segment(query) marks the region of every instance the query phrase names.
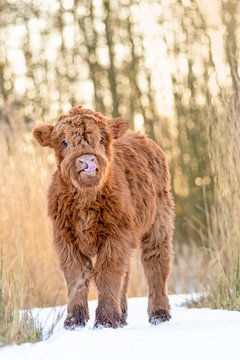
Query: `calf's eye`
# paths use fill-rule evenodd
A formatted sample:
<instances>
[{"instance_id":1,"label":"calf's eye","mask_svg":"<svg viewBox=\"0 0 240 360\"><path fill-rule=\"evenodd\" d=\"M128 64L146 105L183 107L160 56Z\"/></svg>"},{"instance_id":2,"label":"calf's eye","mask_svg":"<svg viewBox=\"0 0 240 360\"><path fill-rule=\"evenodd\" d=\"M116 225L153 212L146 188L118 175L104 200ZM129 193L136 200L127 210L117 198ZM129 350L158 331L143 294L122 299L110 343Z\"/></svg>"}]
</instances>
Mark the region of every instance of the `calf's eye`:
<instances>
[{"instance_id":1,"label":"calf's eye","mask_svg":"<svg viewBox=\"0 0 240 360\"><path fill-rule=\"evenodd\" d=\"M68 142L65 140L63 140L62 143L65 148L68 147Z\"/></svg>"},{"instance_id":2,"label":"calf's eye","mask_svg":"<svg viewBox=\"0 0 240 360\"><path fill-rule=\"evenodd\" d=\"M105 143L105 139L103 135L102 137L101 135L100 144L104 144Z\"/></svg>"}]
</instances>

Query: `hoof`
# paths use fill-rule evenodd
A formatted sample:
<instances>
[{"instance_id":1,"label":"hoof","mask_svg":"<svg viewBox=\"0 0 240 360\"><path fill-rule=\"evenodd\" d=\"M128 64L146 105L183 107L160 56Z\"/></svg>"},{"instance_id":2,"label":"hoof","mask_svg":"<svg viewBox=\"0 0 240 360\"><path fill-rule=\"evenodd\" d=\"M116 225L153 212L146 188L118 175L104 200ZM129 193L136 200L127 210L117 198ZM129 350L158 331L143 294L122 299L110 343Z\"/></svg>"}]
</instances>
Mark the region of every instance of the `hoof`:
<instances>
[{"instance_id":1,"label":"hoof","mask_svg":"<svg viewBox=\"0 0 240 360\"><path fill-rule=\"evenodd\" d=\"M99 321L96 321L94 325L94 328L99 329L108 328L112 328L114 329L125 326L125 324L124 324L120 321L107 321L103 322Z\"/></svg>"},{"instance_id":2,"label":"hoof","mask_svg":"<svg viewBox=\"0 0 240 360\"><path fill-rule=\"evenodd\" d=\"M87 310L82 307L75 309L73 312L68 314L64 322L64 328L67 330L75 330L76 328L80 328L85 327L86 324L88 320Z\"/></svg>"},{"instance_id":3,"label":"hoof","mask_svg":"<svg viewBox=\"0 0 240 360\"><path fill-rule=\"evenodd\" d=\"M115 310L101 306L98 306L97 310L96 311L96 315L94 327L95 328L99 329L104 328L116 328L123 327L124 325L121 320L121 314L120 314Z\"/></svg>"},{"instance_id":4,"label":"hoof","mask_svg":"<svg viewBox=\"0 0 240 360\"><path fill-rule=\"evenodd\" d=\"M122 319L121 317L120 323L120 327L123 327L128 325L127 321L125 320L127 319Z\"/></svg>"},{"instance_id":5,"label":"hoof","mask_svg":"<svg viewBox=\"0 0 240 360\"><path fill-rule=\"evenodd\" d=\"M127 312L122 312L121 319L120 317L120 322L122 327L125 326L127 326L128 325L127 320Z\"/></svg>"},{"instance_id":6,"label":"hoof","mask_svg":"<svg viewBox=\"0 0 240 360\"><path fill-rule=\"evenodd\" d=\"M168 310L166 310L160 309L156 311L151 313L149 316L149 322L153 325L157 325L163 322L169 321L171 318L171 316Z\"/></svg>"}]
</instances>

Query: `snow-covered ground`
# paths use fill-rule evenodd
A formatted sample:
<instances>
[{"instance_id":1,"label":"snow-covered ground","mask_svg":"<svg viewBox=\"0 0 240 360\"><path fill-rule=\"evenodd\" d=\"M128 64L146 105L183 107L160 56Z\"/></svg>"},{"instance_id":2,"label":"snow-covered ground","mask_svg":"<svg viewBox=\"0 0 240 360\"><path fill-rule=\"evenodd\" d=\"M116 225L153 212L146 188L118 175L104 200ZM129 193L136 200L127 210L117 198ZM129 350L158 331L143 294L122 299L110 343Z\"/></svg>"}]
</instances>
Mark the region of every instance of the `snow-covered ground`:
<instances>
[{"instance_id":1,"label":"snow-covered ground","mask_svg":"<svg viewBox=\"0 0 240 360\"><path fill-rule=\"evenodd\" d=\"M147 298L133 298L128 300L129 306L128 326L120 329L93 329L94 313L96 306L96 301L89 302L91 318L86 328L76 331L64 331L63 326L63 321L65 314L65 307L60 307L49 309L35 309L33 313L37 316L43 327L46 336L52 325L60 318L50 338L35 344L25 344L18 346L14 345L5 347L0 350L0 360L60 360L64 359L105 360L131 360L151 360L155 359L162 360L178 360L183 359L200 360L240 360L240 312L205 309L186 309L182 305L186 297L174 295L170 297L172 309L172 321L152 327L148 322L146 311L147 303Z\"/></svg>"}]
</instances>

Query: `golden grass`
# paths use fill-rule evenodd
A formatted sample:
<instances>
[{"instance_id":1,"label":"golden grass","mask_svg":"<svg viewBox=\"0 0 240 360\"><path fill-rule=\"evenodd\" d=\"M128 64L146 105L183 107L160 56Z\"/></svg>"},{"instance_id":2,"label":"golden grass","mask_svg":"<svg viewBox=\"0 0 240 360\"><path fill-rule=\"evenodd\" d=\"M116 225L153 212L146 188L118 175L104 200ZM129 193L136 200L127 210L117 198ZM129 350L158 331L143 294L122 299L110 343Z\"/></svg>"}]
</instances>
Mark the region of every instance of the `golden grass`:
<instances>
[{"instance_id":1,"label":"golden grass","mask_svg":"<svg viewBox=\"0 0 240 360\"><path fill-rule=\"evenodd\" d=\"M1 204L0 225L1 230L0 237L0 245L2 261L2 270L3 276L11 278L12 274L17 274L18 290L21 295L20 303L20 307L43 306L56 303L56 299L61 302L65 301L65 289L63 285L62 277L58 269L58 265L51 239L51 227L47 215L46 195L48 178L48 171L51 167L51 157L44 154L37 147L33 146L29 134L25 134L25 140L23 133L17 133L11 139L9 145L2 137L0 143L1 158L0 167L0 200Z\"/></svg>"},{"instance_id":2,"label":"golden grass","mask_svg":"<svg viewBox=\"0 0 240 360\"><path fill-rule=\"evenodd\" d=\"M29 341L34 342L41 338L41 329L28 311L21 317L19 310L37 306L53 305L57 303L64 303L66 298L64 282L60 272L51 239L51 227L47 216L46 193L49 173L52 167L51 158L32 144L31 135L21 131L17 131L6 139L1 131L0 140L0 152L1 156L0 163L0 226L1 230L0 235L0 343L22 342Z\"/></svg>"},{"instance_id":3,"label":"golden grass","mask_svg":"<svg viewBox=\"0 0 240 360\"><path fill-rule=\"evenodd\" d=\"M208 265L208 269L205 274L205 294L199 301L194 302L194 306L209 306L215 308L221 308L235 310L240 310L240 168L239 164L240 154L240 130L239 113L236 100L227 98L221 98L223 106L221 106L214 123L209 128L209 153L214 179L214 190L212 203L209 207L205 200L205 211L207 222L206 232L202 234L202 240L206 247L202 249ZM203 187L203 195L205 198L205 190Z\"/></svg>"},{"instance_id":4,"label":"golden grass","mask_svg":"<svg viewBox=\"0 0 240 360\"><path fill-rule=\"evenodd\" d=\"M37 320L33 318L31 311L28 310L22 311L20 306L22 294L20 289L18 287L18 274L16 273L10 277L5 276L5 274L1 273L0 278L1 283L0 286L0 346L5 344L14 343L19 344L25 342L36 342L42 338L42 329L40 325Z\"/></svg>"}]
</instances>

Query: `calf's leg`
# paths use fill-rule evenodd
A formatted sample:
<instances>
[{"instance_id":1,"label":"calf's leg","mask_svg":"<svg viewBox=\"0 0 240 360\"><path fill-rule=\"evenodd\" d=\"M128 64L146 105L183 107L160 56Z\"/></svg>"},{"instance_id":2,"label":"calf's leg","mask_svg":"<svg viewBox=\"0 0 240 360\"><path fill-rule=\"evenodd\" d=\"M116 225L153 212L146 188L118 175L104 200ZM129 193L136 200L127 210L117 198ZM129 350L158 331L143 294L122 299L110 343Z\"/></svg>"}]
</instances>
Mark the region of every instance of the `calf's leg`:
<instances>
[{"instance_id":1,"label":"calf's leg","mask_svg":"<svg viewBox=\"0 0 240 360\"><path fill-rule=\"evenodd\" d=\"M142 246L142 262L149 289L148 300L148 308L149 322L155 325L168 320L171 318L170 313L170 307L167 292L167 281L171 269L172 253L173 216L172 207L172 202L167 198L165 199L161 199L161 203L158 208L158 213L154 223L149 231L142 239L141 248Z\"/></svg>"},{"instance_id":2,"label":"calf's leg","mask_svg":"<svg viewBox=\"0 0 240 360\"><path fill-rule=\"evenodd\" d=\"M61 247L59 242L54 245L56 245L60 261L60 265L65 277L67 283L68 291L68 301L67 316L64 322L64 327L67 329L73 329L76 327L81 327L85 326L89 318L88 305L87 299L88 297L89 283L92 277L93 272L91 260L79 252L79 249L75 249L73 243L64 241L66 242L61 242Z\"/></svg>"},{"instance_id":3,"label":"calf's leg","mask_svg":"<svg viewBox=\"0 0 240 360\"><path fill-rule=\"evenodd\" d=\"M88 304L87 300L88 298L89 284L91 277L92 272L91 269L90 264L82 263L64 270L64 274L67 282L68 290L68 303L67 316L64 322L64 328L74 329L76 327L84 327L89 319Z\"/></svg>"},{"instance_id":4,"label":"calf's leg","mask_svg":"<svg viewBox=\"0 0 240 360\"><path fill-rule=\"evenodd\" d=\"M128 277L126 277L130 254L130 250L126 248L125 250L115 246L111 246L111 241L107 241L100 251L95 265L94 274L95 281L98 291L98 305L96 311L95 327L108 327L117 328L126 325L127 302L126 297L126 293Z\"/></svg>"},{"instance_id":5,"label":"calf's leg","mask_svg":"<svg viewBox=\"0 0 240 360\"><path fill-rule=\"evenodd\" d=\"M128 308L127 301L127 291L129 280L129 271L127 271L124 276L122 289L121 298L121 322L123 326L127 325L127 312Z\"/></svg>"}]
</instances>

